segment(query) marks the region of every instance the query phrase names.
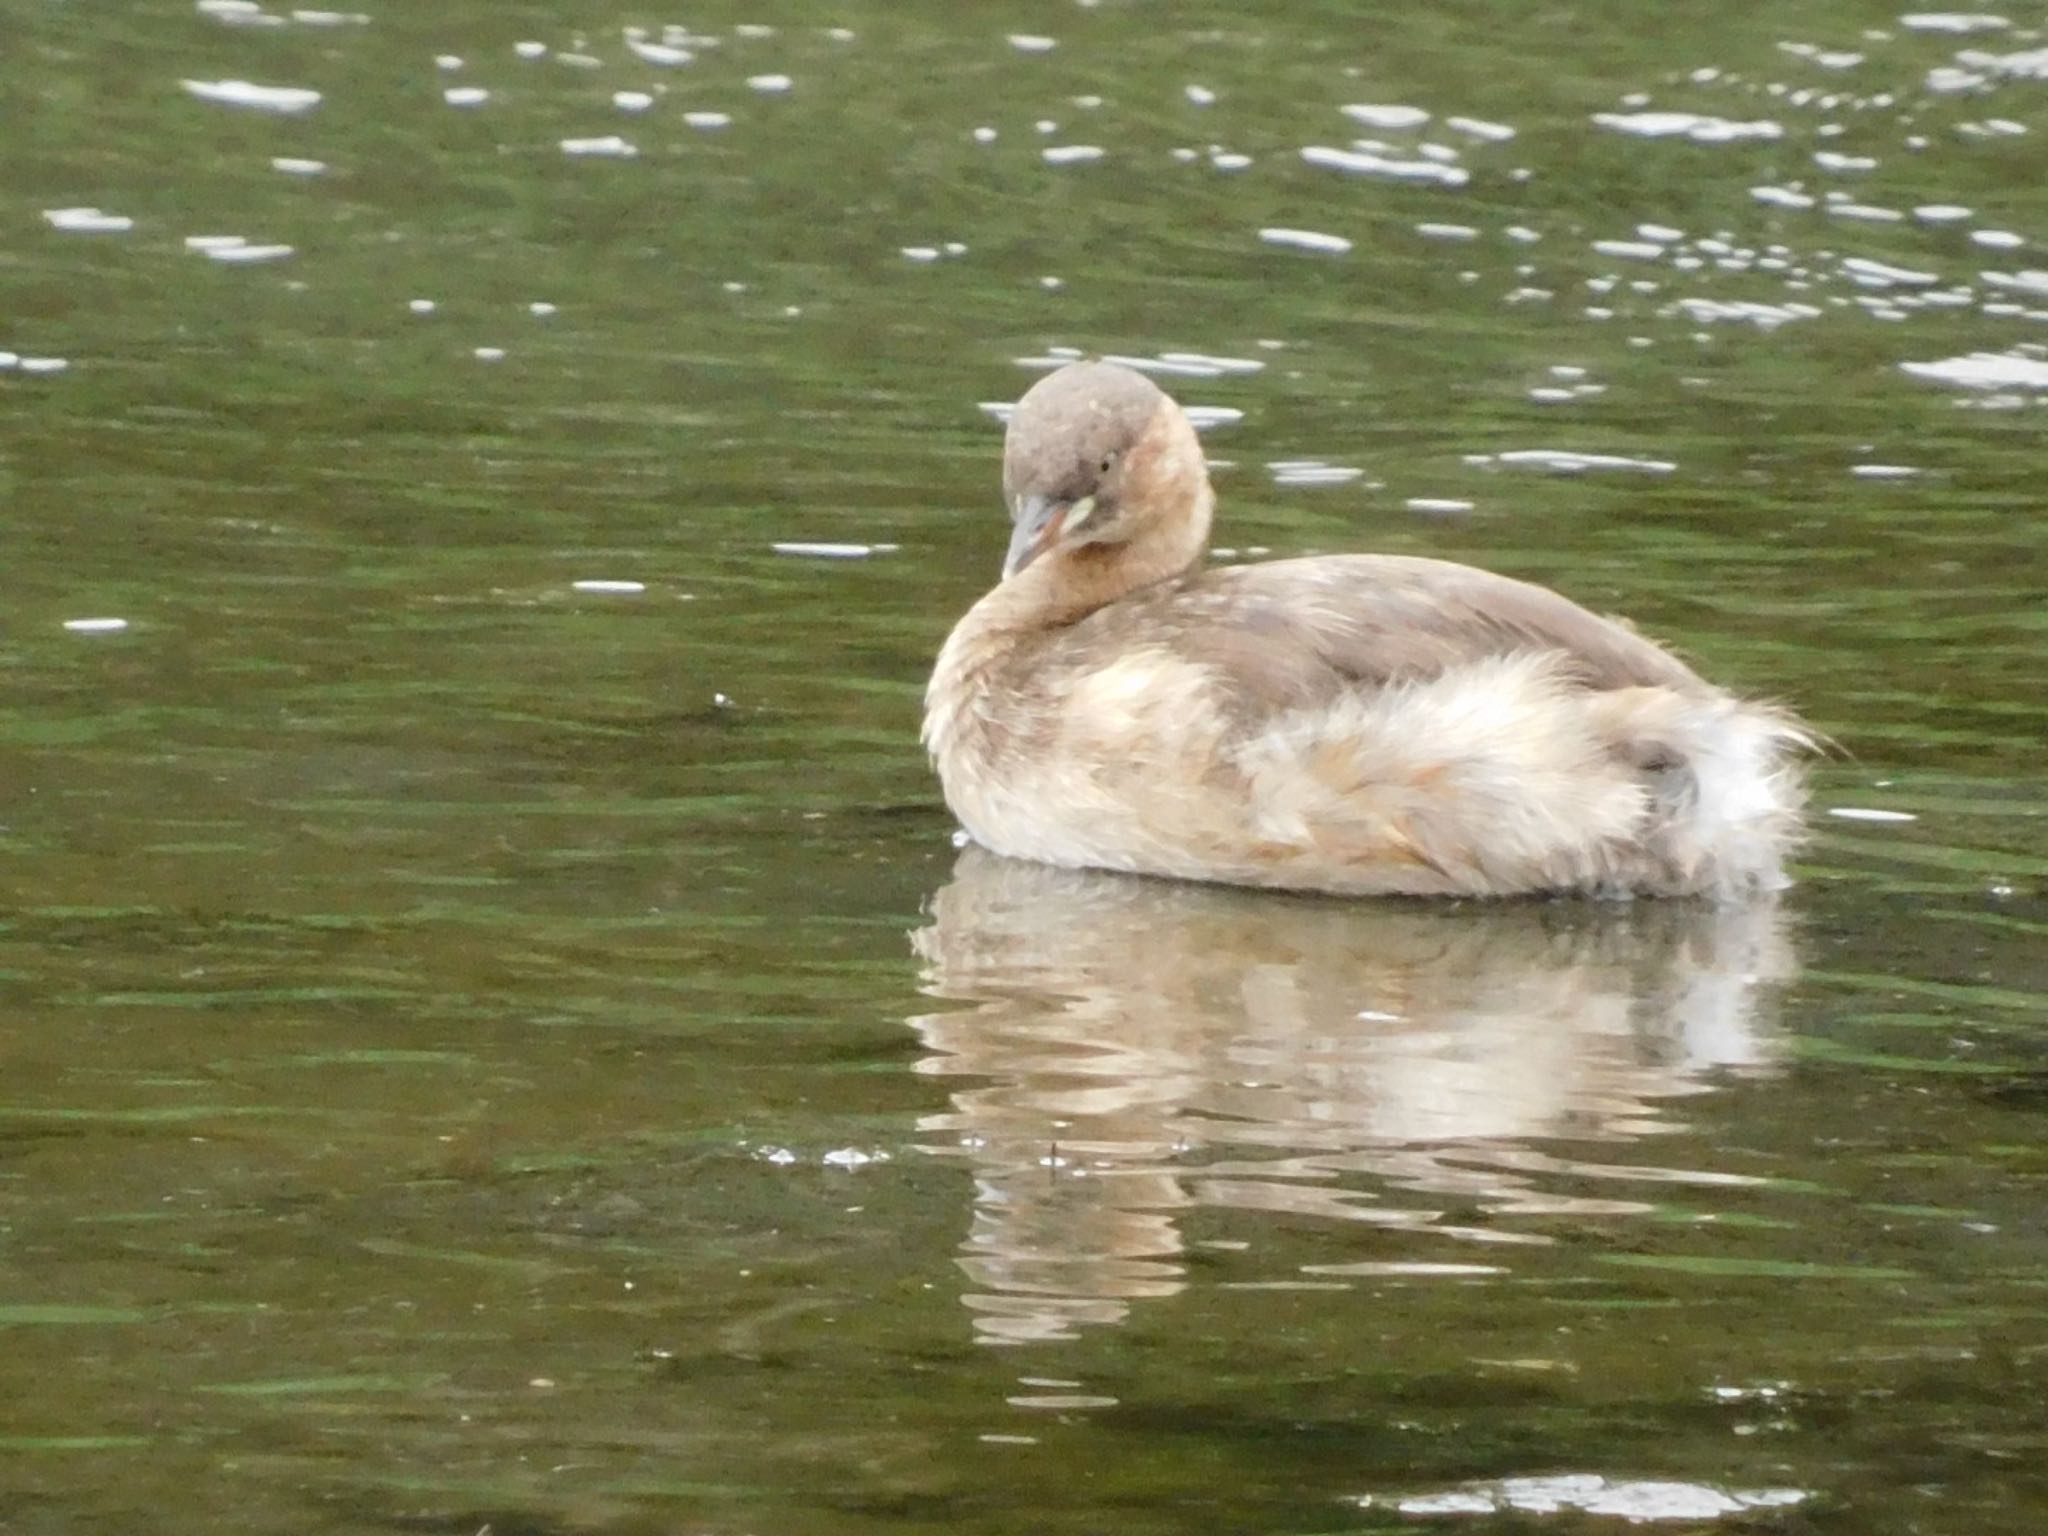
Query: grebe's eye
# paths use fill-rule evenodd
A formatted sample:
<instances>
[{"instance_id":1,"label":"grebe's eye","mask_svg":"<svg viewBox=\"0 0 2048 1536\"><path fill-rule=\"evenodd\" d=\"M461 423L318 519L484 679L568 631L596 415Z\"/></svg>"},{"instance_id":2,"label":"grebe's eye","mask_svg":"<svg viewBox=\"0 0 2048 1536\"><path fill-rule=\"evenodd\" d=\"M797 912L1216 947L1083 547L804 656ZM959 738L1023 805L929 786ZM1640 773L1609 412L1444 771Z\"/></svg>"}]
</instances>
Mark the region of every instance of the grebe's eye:
<instances>
[{"instance_id":1,"label":"grebe's eye","mask_svg":"<svg viewBox=\"0 0 2048 1536\"><path fill-rule=\"evenodd\" d=\"M1107 474L1113 469L1117 455L1112 452L1102 458L1099 468L1101 474Z\"/></svg>"}]
</instances>

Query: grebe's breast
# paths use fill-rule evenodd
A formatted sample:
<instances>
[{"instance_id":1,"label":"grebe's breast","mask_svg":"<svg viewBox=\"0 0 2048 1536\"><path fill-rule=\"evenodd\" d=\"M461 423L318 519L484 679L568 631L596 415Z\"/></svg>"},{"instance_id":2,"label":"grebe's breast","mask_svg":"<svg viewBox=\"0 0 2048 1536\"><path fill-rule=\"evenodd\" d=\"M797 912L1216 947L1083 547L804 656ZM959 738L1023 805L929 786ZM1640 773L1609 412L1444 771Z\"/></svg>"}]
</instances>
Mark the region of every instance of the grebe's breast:
<instances>
[{"instance_id":1,"label":"grebe's breast","mask_svg":"<svg viewBox=\"0 0 2048 1536\"><path fill-rule=\"evenodd\" d=\"M1065 625L1006 629L970 612L934 676L927 730L951 807L974 839L998 853L1057 864L1346 893L1497 894L1540 889L1696 890L1739 866L1738 883L1770 883L1797 808L1796 778L1781 763L1803 738L1785 716L1732 699L1624 623L1600 617L1545 589L1448 562L1358 555L1209 570L1140 590Z\"/></svg>"}]
</instances>

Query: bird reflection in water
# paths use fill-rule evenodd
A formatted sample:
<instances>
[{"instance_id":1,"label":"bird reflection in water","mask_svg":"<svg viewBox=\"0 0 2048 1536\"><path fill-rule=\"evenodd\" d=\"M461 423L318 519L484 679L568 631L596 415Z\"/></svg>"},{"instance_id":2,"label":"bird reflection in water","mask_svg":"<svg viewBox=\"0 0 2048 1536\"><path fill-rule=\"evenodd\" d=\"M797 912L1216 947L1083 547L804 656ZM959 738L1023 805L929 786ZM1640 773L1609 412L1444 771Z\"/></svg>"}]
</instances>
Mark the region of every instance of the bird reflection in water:
<instances>
[{"instance_id":1,"label":"bird reflection in water","mask_svg":"<svg viewBox=\"0 0 2048 1536\"><path fill-rule=\"evenodd\" d=\"M1764 1069L1771 1059L1769 999L1795 968L1782 916L1774 906L1563 901L1436 905L1308 899L1040 866L968 849L913 939L929 995L955 1005L914 1018L925 1075L962 1079L947 1108L920 1121L930 1150L970 1160L978 1189L964 1257L977 1335L990 1344L1068 1337L1081 1325L1118 1323L1137 1299L1172 1295L1184 1286L1182 1213L1197 1205L1340 1219L1381 1229L1361 1274L1463 1259L1550 1239L1516 1219L1628 1214L1651 1208L1623 1193L1623 1182L1744 1183L1737 1175L1604 1163L1537 1145L1625 1140L1672 1127L1659 1102L1704 1089L1714 1069Z\"/></svg>"}]
</instances>

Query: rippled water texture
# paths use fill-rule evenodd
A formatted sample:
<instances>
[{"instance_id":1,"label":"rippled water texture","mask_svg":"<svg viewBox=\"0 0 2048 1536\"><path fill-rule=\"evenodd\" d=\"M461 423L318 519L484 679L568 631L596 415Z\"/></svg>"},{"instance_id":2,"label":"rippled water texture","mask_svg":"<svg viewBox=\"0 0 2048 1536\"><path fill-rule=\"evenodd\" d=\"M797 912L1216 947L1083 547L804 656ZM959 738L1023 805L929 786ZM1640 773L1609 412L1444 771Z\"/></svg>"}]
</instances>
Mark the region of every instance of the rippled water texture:
<instances>
[{"instance_id":1,"label":"rippled water texture","mask_svg":"<svg viewBox=\"0 0 2048 1536\"><path fill-rule=\"evenodd\" d=\"M903 4L765 8L445 3L297 12L254 0L11 1L4 9L0 275L0 1530L15 1532L1271 1533L1650 1529L2017 1536L2048 1526L2048 852L2041 781L2048 612L2048 35L2039 6L1910 15L1880 4ZM1797 887L1779 907L1338 904L1087 878L960 855L914 737L928 659L1002 554L995 417L1044 368L1082 349L1135 358L1199 410L1236 556L1373 548L1484 562L1633 616L1739 687L1794 702L1834 738Z\"/></svg>"}]
</instances>

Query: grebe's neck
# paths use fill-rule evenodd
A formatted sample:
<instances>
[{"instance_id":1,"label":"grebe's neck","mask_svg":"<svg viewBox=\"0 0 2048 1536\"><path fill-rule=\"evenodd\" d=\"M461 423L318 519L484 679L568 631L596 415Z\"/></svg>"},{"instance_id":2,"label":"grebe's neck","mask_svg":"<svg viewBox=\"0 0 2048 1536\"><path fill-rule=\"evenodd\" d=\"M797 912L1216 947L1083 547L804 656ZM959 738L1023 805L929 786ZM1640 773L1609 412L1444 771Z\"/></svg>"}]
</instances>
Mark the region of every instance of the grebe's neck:
<instances>
[{"instance_id":1,"label":"grebe's neck","mask_svg":"<svg viewBox=\"0 0 2048 1536\"><path fill-rule=\"evenodd\" d=\"M1188 572L1202 560L1207 538L1183 536L1172 540L1153 536L1126 544L1085 545L1053 551L992 590L973 609L992 627L1019 630L1060 628L1139 591Z\"/></svg>"},{"instance_id":2,"label":"grebe's neck","mask_svg":"<svg viewBox=\"0 0 2048 1536\"><path fill-rule=\"evenodd\" d=\"M1055 547L994 588L969 613L992 628L1041 629L1064 626L1138 591L1186 573L1203 561L1213 516L1214 497L1193 431L1183 425L1184 444L1171 434L1164 443L1141 444L1140 451L1151 450L1144 468L1142 499L1125 505L1122 522L1130 534L1116 542L1084 543Z\"/></svg>"},{"instance_id":3,"label":"grebe's neck","mask_svg":"<svg viewBox=\"0 0 2048 1536\"><path fill-rule=\"evenodd\" d=\"M1035 639L1072 624L1121 599L1184 574L1200 564L1206 545L1208 499L1205 486L1197 514L1176 519L1172 527L1179 537L1162 537L1168 529L1155 526L1143 540L1121 545L1094 545L1052 551L986 593L958 622L941 651L927 689L924 737L928 748L941 756L954 742L986 725L974 703L997 670Z\"/></svg>"}]
</instances>

